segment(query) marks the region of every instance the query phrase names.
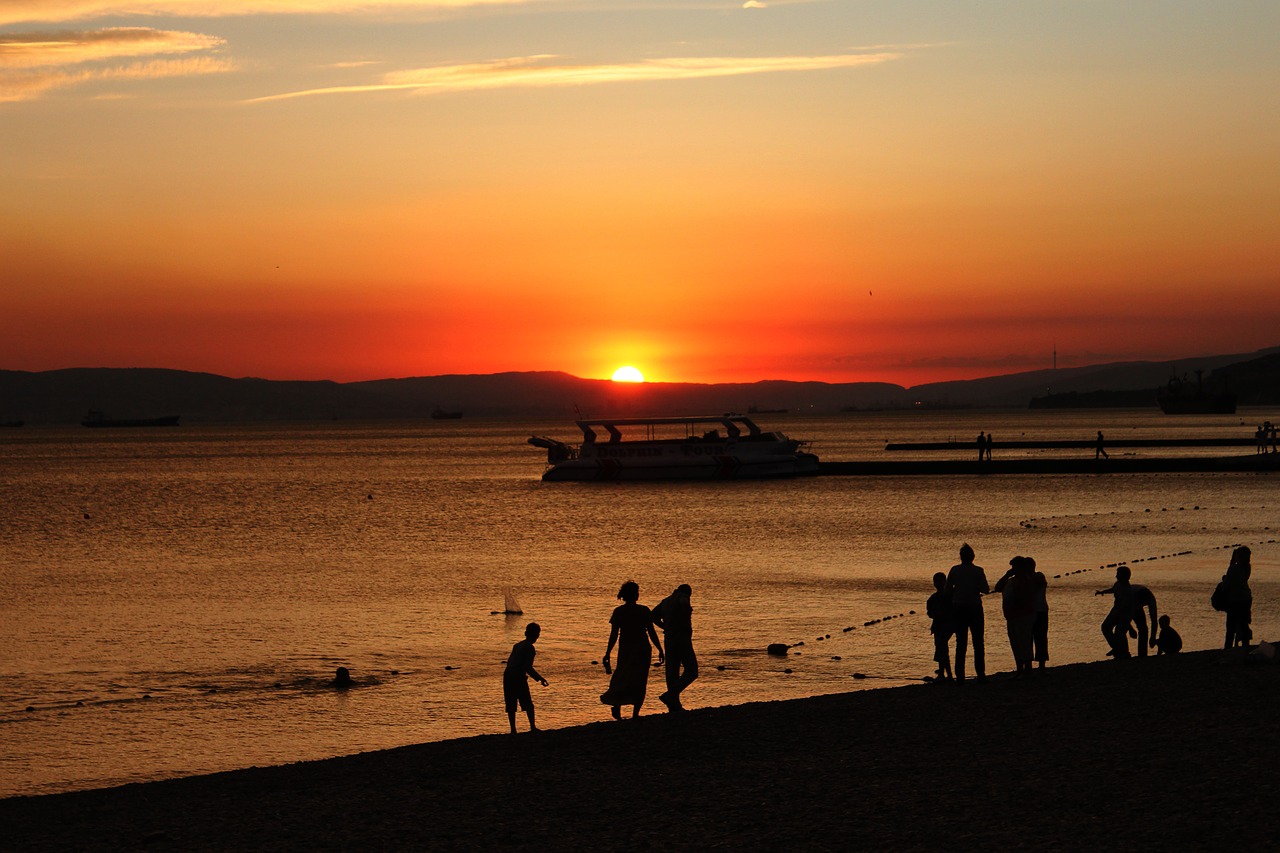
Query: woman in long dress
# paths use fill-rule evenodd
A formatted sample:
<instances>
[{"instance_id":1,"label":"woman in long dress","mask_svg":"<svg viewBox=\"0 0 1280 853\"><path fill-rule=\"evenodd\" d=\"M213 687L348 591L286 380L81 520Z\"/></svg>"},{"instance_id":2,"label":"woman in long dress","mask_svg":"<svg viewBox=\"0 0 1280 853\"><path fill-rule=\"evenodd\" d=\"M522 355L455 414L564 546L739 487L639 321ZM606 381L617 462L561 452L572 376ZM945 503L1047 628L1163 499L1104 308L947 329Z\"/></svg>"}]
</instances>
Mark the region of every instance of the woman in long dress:
<instances>
[{"instance_id":1,"label":"woman in long dress","mask_svg":"<svg viewBox=\"0 0 1280 853\"><path fill-rule=\"evenodd\" d=\"M650 609L638 603L639 587L634 581L627 581L621 587L616 597L624 602L615 608L610 619L611 629L606 652L603 661L606 672L611 672L610 657L614 647L618 646L617 667L612 669L612 675L608 690L601 695L601 702L612 707L612 717L621 719L621 705L633 705L633 717L638 716L645 698L653 647L658 648L658 663L664 663L665 656L653 625Z\"/></svg>"},{"instance_id":2,"label":"woman in long dress","mask_svg":"<svg viewBox=\"0 0 1280 853\"><path fill-rule=\"evenodd\" d=\"M1230 564L1224 577L1227 589L1226 631L1224 648L1230 649L1236 646L1248 647L1252 638L1251 625L1252 594L1248 584L1251 572L1251 550L1246 546L1240 546L1233 551Z\"/></svg>"}]
</instances>

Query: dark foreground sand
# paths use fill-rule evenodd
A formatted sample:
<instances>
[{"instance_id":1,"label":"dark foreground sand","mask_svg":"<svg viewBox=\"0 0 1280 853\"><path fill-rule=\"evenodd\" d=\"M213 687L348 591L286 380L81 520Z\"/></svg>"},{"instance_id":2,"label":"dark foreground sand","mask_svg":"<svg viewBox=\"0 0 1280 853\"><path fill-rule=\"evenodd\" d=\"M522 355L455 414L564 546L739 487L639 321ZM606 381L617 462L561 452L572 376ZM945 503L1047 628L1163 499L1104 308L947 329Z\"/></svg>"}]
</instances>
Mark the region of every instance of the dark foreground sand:
<instances>
[{"instance_id":1,"label":"dark foreground sand","mask_svg":"<svg viewBox=\"0 0 1280 853\"><path fill-rule=\"evenodd\" d=\"M759 849L981 849L1280 850L1280 735L1275 712L1280 695L1280 665L1246 665L1242 655L1200 654L1061 667L1024 681L999 678L961 688L926 685L698 711L673 719L666 714L531 735L495 735L316 762L51 796L0 800L0 849L352 849L522 848L564 850Z\"/></svg>"}]
</instances>

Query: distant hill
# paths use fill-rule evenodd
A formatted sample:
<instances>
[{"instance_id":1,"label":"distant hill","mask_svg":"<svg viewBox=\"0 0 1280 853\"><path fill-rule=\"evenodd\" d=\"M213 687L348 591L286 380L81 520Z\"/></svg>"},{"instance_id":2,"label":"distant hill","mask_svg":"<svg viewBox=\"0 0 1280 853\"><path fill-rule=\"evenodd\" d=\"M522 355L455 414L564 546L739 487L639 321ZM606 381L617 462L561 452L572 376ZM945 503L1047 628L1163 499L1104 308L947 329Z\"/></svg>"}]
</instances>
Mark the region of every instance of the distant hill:
<instances>
[{"instance_id":1,"label":"distant hill","mask_svg":"<svg viewBox=\"0 0 1280 853\"><path fill-rule=\"evenodd\" d=\"M1280 347L1254 353L1157 362L1134 362L1032 372L904 388L895 384L770 381L718 384L670 383L627 384L580 378L559 372L517 372L481 375L452 375L342 383L327 381L279 381L150 368L82 368L40 372L0 371L0 422L21 420L29 424L75 424L92 408L117 419L181 415L183 423L395 419L425 419L437 408L460 411L469 416L510 416L572 418L576 416L705 414L758 409L822 413L853 410L944 407L1025 408L1034 397L1075 392L1078 405L1155 405L1154 392L1171 378L1205 371L1208 383L1225 385L1238 394L1241 405L1280 405Z\"/></svg>"}]
</instances>

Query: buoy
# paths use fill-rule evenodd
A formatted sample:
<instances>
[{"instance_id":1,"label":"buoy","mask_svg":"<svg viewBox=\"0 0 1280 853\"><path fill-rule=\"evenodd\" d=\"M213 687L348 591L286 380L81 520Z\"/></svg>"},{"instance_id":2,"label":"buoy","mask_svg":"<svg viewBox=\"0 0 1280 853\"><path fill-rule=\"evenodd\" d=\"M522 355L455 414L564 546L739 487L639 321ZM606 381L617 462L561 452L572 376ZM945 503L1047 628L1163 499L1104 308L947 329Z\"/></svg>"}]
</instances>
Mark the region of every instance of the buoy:
<instances>
[{"instance_id":1,"label":"buoy","mask_svg":"<svg viewBox=\"0 0 1280 853\"><path fill-rule=\"evenodd\" d=\"M831 659L835 661L839 661L842 660L842 656L833 656Z\"/></svg>"},{"instance_id":2,"label":"buoy","mask_svg":"<svg viewBox=\"0 0 1280 853\"><path fill-rule=\"evenodd\" d=\"M781 643L768 644L767 650L767 654L771 655L784 656L788 655L788 648L787 644Z\"/></svg>"},{"instance_id":3,"label":"buoy","mask_svg":"<svg viewBox=\"0 0 1280 853\"><path fill-rule=\"evenodd\" d=\"M852 676L855 679L861 680L866 678L865 674L859 673L853 673Z\"/></svg>"},{"instance_id":4,"label":"buoy","mask_svg":"<svg viewBox=\"0 0 1280 853\"><path fill-rule=\"evenodd\" d=\"M785 668L783 673L790 674L794 671L793 670L789 668Z\"/></svg>"},{"instance_id":5,"label":"buoy","mask_svg":"<svg viewBox=\"0 0 1280 853\"><path fill-rule=\"evenodd\" d=\"M726 667L723 665L719 665L716 667L718 671L725 671Z\"/></svg>"}]
</instances>

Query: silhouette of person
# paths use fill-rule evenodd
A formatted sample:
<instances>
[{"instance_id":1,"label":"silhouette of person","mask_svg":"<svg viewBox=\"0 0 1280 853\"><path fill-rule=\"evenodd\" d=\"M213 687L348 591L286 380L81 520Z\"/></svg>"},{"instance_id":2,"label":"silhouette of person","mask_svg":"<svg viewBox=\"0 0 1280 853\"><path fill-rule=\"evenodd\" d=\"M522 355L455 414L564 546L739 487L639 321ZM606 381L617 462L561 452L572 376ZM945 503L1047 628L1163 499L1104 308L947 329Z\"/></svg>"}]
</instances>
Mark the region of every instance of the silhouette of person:
<instances>
[{"instance_id":1,"label":"silhouette of person","mask_svg":"<svg viewBox=\"0 0 1280 853\"><path fill-rule=\"evenodd\" d=\"M984 631L984 620L982 596L990 591L984 569L973 562L975 555L973 549L966 543L960 549L959 554L961 562L950 569L945 588L952 601L951 624L956 640L954 673L957 684L965 680L965 659L967 643L972 638L974 670L978 682L985 682Z\"/></svg>"},{"instance_id":2,"label":"silhouette of person","mask_svg":"<svg viewBox=\"0 0 1280 853\"><path fill-rule=\"evenodd\" d=\"M653 647L657 647L659 663L665 663L665 657L656 633L649 608L638 603L639 589L638 584L629 580L622 585L616 597L625 603L615 608L610 619L611 630L603 662L605 671L612 675L608 689L600 697L602 703L611 706L614 719L621 719L621 705L633 705L633 717L638 716L647 692L647 683ZM610 657L616 644L619 650L616 670L610 666Z\"/></svg>"},{"instance_id":3,"label":"silhouette of person","mask_svg":"<svg viewBox=\"0 0 1280 853\"><path fill-rule=\"evenodd\" d=\"M1159 634L1152 639L1157 649L1157 655L1170 654L1178 654L1182 648L1182 640L1178 632L1170 626L1170 618L1167 614L1159 618Z\"/></svg>"},{"instance_id":4,"label":"silhouette of person","mask_svg":"<svg viewBox=\"0 0 1280 853\"><path fill-rule=\"evenodd\" d=\"M518 705L526 713L531 732L538 731L535 722L535 713L528 681L530 677L538 681L545 687L549 683L534 669L533 664L536 653L534 646L540 635L540 624L531 621L525 628L525 639L513 645L503 675L503 689L506 711L509 721L511 734L516 734L516 709Z\"/></svg>"},{"instance_id":5,"label":"silhouette of person","mask_svg":"<svg viewBox=\"0 0 1280 853\"><path fill-rule=\"evenodd\" d=\"M1130 657L1127 638L1131 625L1134 607L1133 594L1130 582L1131 572L1128 566L1122 565L1116 569L1116 582L1108 589L1095 591L1095 595L1113 594L1113 605L1101 627L1102 632L1110 647L1108 654L1117 658L1125 658Z\"/></svg>"},{"instance_id":6,"label":"silhouette of person","mask_svg":"<svg viewBox=\"0 0 1280 853\"><path fill-rule=\"evenodd\" d=\"M992 458L993 434L987 433L985 444L985 454L986 460L990 461Z\"/></svg>"},{"instance_id":7,"label":"silhouette of person","mask_svg":"<svg viewBox=\"0 0 1280 853\"><path fill-rule=\"evenodd\" d=\"M1156 598L1149 588L1140 584L1130 584L1133 595L1133 623L1136 628L1137 636L1137 650L1139 658L1147 656L1149 647L1155 647L1158 634L1158 619ZM1148 628L1147 611L1150 611L1150 623L1151 635L1148 643Z\"/></svg>"},{"instance_id":8,"label":"silhouette of person","mask_svg":"<svg viewBox=\"0 0 1280 853\"><path fill-rule=\"evenodd\" d=\"M1033 571L1033 587L1035 594L1035 616L1032 628L1033 656L1039 668L1044 669L1048 660L1048 638L1049 610L1047 600L1047 578L1044 573L1035 570L1035 562L1033 558L1026 557Z\"/></svg>"},{"instance_id":9,"label":"silhouette of person","mask_svg":"<svg viewBox=\"0 0 1280 853\"><path fill-rule=\"evenodd\" d=\"M665 675L667 690L658 697L673 713L685 710L681 702L681 694L698 676L698 663L692 646L691 603L691 585L682 583L666 598L661 601L652 611L653 621L664 633L666 658L665 663Z\"/></svg>"},{"instance_id":10,"label":"silhouette of person","mask_svg":"<svg viewBox=\"0 0 1280 853\"><path fill-rule=\"evenodd\" d=\"M926 614L932 620L930 630L934 640L934 660L937 664L935 684L953 680L950 658L949 641L952 633L951 624L951 600L945 589L948 575L938 571L933 577L935 591L926 601Z\"/></svg>"},{"instance_id":11,"label":"silhouette of person","mask_svg":"<svg viewBox=\"0 0 1280 853\"><path fill-rule=\"evenodd\" d=\"M355 683L351 677L348 668L344 667L337 667L334 678L329 684L333 687L342 690L352 687Z\"/></svg>"},{"instance_id":12,"label":"silhouette of person","mask_svg":"<svg viewBox=\"0 0 1280 853\"><path fill-rule=\"evenodd\" d=\"M1269 421L1264 424L1259 424L1255 432L1255 438L1256 446L1255 450L1256 454L1265 454L1267 451L1267 444L1269 429Z\"/></svg>"},{"instance_id":13,"label":"silhouette of person","mask_svg":"<svg viewBox=\"0 0 1280 853\"><path fill-rule=\"evenodd\" d=\"M1228 649L1238 646L1248 646L1252 638L1251 620L1252 595L1248 582L1251 572L1251 550L1246 546L1240 546L1234 550L1224 580L1227 590L1226 629L1224 648Z\"/></svg>"},{"instance_id":14,"label":"silhouette of person","mask_svg":"<svg viewBox=\"0 0 1280 853\"><path fill-rule=\"evenodd\" d=\"M1035 618L1034 564L1021 556L1016 556L1010 560L1010 568L996 583L994 591L1002 594L1002 609L1006 622L1008 636L1015 663L1015 676L1024 676L1031 671L1033 656L1033 625Z\"/></svg>"},{"instance_id":15,"label":"silhouette of person","mask_svg":"<svg viewBox=\"0 0 1280 853\"><path fill-rule=\"evenodd\" d=\"M1103 432L1098 430L1095 446L1095 460L1101 458L1109 458L1104 446L1105 442Z\"/></svg>"},{"instance_id":16,"label":"silhouette of person","mask_svg":"<svg viewBox=\"0 0 1280 853\"><path fill-rule=\"evenodd\" d=\"M986 455L987 449L987 439L984 432L980 431L977 437L976 442L979 462L983 461Z\"/></svg>"}]
</instances>

